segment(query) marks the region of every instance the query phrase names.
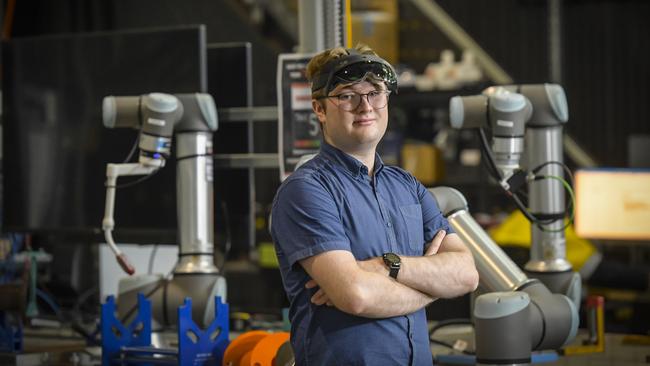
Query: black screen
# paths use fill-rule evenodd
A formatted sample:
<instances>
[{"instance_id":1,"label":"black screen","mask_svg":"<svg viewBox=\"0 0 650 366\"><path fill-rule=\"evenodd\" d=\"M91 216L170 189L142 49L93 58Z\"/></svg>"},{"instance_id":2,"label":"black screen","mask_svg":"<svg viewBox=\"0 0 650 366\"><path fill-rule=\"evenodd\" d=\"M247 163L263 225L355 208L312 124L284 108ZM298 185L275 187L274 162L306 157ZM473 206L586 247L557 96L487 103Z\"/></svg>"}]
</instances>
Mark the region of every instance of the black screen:
<instances>
[{"instance_id":1,"label":"black screen","mask_svg":"<svg viewBox=\"0 0 650 366\"><path fill-rule=\"evenodd\" d=\"M136 130L110 130L103 127L101 115L102 98L108 95L137 95L151 92L186 93L207 91L205 30L202 25L170 28L16 39L3 44L2 56L3 92L3 231L99 233L104 209L106 163L122 163L136 140ZM176 243L176 210L175 165L171 159L162 171L141 184L118 190L115 209L116 241ZM118 183L127 182L129 178L121 178Z\"/></svg>"}]
</instances>

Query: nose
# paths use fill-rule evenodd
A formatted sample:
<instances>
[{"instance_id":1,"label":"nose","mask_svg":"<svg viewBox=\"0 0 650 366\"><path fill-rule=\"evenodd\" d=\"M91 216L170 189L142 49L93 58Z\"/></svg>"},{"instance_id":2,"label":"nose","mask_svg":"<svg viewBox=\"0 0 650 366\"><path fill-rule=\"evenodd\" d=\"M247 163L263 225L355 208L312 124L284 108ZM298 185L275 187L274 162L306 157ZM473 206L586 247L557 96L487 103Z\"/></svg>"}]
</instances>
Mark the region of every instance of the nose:
<instances>
[{"instance_id":1,"label":"nose","mask_svg":"<svg viewBox=\"0 0 650 366\"><path fill-rule=\"evenodd\" d=\"M372 105L370 103L369 98L369 94L361 94L360 97L359 106L358 104L357 110L362 111L367 111L372 109Z\"/></svg>"}]
</instances>

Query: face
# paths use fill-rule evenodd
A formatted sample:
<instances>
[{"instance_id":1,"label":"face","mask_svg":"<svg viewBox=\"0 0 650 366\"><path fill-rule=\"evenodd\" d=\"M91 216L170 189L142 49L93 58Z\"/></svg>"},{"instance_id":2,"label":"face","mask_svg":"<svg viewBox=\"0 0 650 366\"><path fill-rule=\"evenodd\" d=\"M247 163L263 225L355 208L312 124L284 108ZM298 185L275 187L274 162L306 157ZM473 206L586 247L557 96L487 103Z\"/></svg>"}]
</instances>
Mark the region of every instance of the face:
<instances>
[{"instance_id":1,"label":"face","mask_svg":"<svg viewBox=\"0 0 650 366\"><path fill-rule=\"evenodd\" d=\"M313 108L321 124L325 141L347 153L374 153L376 147L386 131L388 120L388 106L378 109L373 107L368 101L367 97L363 96L358 107L350 112L338 107L339 100L335 98L329 98L313 101ZM365 94L377 90L385 90L385 85L378 86L366 81L358 83L338 86L328 95L334 96L346 93L354 93Z\"/></svg>"}]
</instances>

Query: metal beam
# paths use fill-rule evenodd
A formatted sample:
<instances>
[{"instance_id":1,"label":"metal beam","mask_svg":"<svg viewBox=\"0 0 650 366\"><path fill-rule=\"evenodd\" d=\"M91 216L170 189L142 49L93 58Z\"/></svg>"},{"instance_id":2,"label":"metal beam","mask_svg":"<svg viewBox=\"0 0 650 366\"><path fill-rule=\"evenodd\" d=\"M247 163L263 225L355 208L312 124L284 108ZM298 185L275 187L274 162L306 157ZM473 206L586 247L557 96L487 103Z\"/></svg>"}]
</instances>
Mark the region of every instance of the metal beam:
<instances>
[{"instance_id":1,"label":"metal beam","mask_svg":"<svg viewBox=\"0 0 650 366\"><path fill-rule=\"evenodd\" d=\"M477 61L483 68L487 76L493 81L498 84L509 84L513 83L513 79L487 52L482 49L480 45L455 22L452 17L447 14L434 0L410 0L414 5L453 42L461 49L471 51L475 56Z\"/></svg>"},{"instance_id":2,"label":"metal beam","mask_svg":"<svg viewBox=\"0 0 650 366\"><path fill-rule=\"evenodd\" d=\"M215 167L224 168L279 168L279 161L278 154L274 153L255 153L247 154L217 154L213 155L214 163Z\"/></svg>"},{"instance_id":3,"label":"metal beam","mask_svg":"<svg viewBox=\"0 0 650 366\"><path fill-rule=\"evenodd\" d=\"M263 106L259 107L245 107L223 108L217 108L219 121L224 122L237 122L260 121L277 121L278 117L278 110L276 106Z\"/></svg>"}]
</instances>

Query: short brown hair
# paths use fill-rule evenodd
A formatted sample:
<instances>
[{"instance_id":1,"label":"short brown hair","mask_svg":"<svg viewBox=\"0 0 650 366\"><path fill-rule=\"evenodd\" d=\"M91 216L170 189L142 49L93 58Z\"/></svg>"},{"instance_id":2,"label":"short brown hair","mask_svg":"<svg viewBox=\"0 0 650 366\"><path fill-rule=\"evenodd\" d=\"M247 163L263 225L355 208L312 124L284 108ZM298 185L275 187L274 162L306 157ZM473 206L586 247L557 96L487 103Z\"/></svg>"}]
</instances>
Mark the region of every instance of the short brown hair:
<instances>
[{"instance_id":1,"label":"short brown hair","mask_svg":"<svg viewBox=\"0 0 650 366\"><path fill-rule=\"evenodd\" d=\"M348 54L346 48L342 47L336 47L324 51L318 54L311 59L306 68L306 76L309 81L313 81L313 77L318 74L327 63L332 60L344 56ZM354 48L354 49L361 54L370 54L376 56L378 56L370 47L359 42ZM324 96L324 88L312 92L312 98Z\"/></svg>"}]
</instances>

